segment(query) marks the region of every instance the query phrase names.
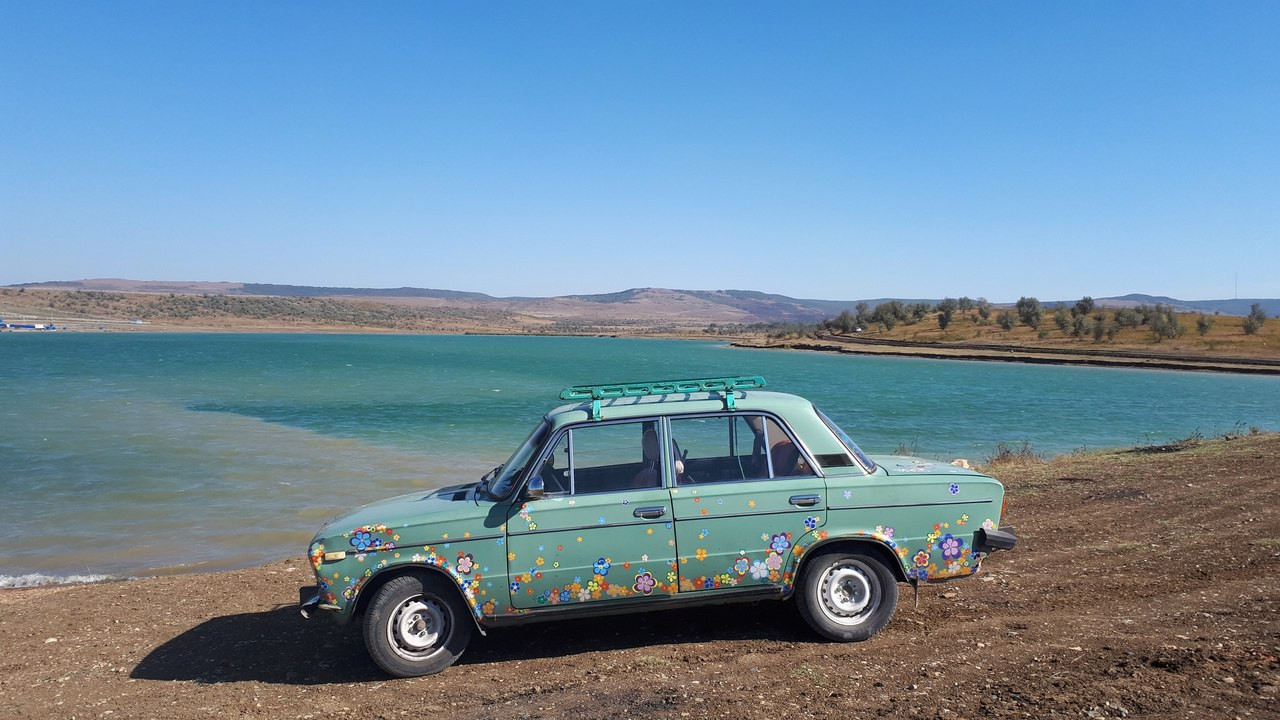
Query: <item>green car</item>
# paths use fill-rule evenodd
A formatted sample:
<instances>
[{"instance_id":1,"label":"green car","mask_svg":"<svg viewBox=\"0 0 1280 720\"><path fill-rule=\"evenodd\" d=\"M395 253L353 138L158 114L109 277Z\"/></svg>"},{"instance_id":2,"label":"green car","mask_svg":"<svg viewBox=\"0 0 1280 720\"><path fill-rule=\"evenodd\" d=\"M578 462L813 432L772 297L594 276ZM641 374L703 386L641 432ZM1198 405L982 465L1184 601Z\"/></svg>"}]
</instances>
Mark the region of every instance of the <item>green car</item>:
<instances>
[{"instance_id":1,"label":"green car","mask_svg":"<svg viewBox=\"0 0 1280 720\"><path fill-rule=\"evenodd\" d=\"M326 613L344 623L360 617L368 653L385 672L404 678L443 671L463 652L473 632L529 621L708 603L795 598L799 611L817 633L838 641L867 640L889 622L898 600L898 584L959 578L976 573L987 553L1015 546L1013 532L999 529L1005 489L997 480L964 467L912 458L867 456L840 428L805 398L766 390L759 375L570 387L560 394L569 403L549 411L510 458L477 482L383 500L334 519L315 536L308 553L318 584L300 589L304 616Z\"/></svg>"}]
</instances>

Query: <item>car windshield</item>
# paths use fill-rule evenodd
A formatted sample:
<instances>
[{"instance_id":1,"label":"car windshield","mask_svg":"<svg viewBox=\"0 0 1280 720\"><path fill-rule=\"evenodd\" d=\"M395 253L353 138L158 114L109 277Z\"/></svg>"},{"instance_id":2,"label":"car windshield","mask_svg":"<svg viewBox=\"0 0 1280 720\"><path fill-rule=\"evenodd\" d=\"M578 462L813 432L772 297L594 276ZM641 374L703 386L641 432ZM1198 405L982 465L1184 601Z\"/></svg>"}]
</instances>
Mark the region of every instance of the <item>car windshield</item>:
<instances>
[{"instance_id":1,"label":"car windshield","mask_svg":"<svg viewBox=\"0 0 1280 720\"><path fill-rule=\"evenodd\" d=\"M876 465L839 426L815 406L814 410L821 419L863 467L866 471L870 472L874 470Z\"/></svg>"},{"instance_id":2,"label":"car windshield","mask_svg":"<svg viewBox=\"0 0 1280 720\"><path fill-rule=\"evenodd\" d=\"M497 477L490 482L487 489L488 494L495 499L501 499L509 495L527 465L532 459L546 434L549 424L546 420L543 420L513 454L504 465L500 466Z\"/></svg>"}]
</instances>

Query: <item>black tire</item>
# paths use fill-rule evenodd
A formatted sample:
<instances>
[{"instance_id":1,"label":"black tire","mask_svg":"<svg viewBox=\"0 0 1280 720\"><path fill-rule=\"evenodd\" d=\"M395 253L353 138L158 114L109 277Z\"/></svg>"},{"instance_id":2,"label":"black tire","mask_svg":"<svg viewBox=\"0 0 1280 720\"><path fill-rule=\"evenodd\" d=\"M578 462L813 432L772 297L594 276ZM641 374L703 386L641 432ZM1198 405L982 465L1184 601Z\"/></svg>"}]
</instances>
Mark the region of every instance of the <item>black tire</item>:
<instances>
[{"instance_id":1,"label":"black tire","mask_svg":"<svg viewBox=\"0 0 1280 720\"><path fill-rule=\"evenodd\" d=\"M892 572L877 558L859 553L832 552L815 556L806 563L796 597L800 614L816 632L830 639L845 642L866 640L886 626L895 611L898 598L898 586Z\"/></svg>"},{"instance_id":2,"label":"black tire","mask_svg":"<svg viewBox=\"0 0 1280 720\"><path fill-rule=\"evenodd\" d=\"M367 651L376 664L389 674L396 677L414 677L437 673L450 666L465 650L473 629L473 621L469 616L456 588L443 577L412 575L403 575L389 581L378 589L372 599L364 618L364 637Z\"/></svg>"}]
</instances>

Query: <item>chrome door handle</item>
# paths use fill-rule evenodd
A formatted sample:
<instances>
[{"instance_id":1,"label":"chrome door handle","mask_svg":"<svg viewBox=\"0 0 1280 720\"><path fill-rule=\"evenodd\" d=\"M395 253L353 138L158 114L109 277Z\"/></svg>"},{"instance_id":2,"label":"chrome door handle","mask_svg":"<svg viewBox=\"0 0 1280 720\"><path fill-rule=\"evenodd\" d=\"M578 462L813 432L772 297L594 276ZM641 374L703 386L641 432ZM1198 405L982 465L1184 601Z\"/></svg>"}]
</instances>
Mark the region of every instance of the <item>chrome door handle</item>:
<instances>
[{"instance_id":1,"label":"chrome door handle","mask_svg":"<svg viewBox=\"0 0 1280 720\"><path fill-rule=\"evenodd\" d=\"M821 498L819 495L796 495L789 498L789 503L795 506L802 507L808 507L816 505L820 502Z\"/></svg>"},{"instance_id":2,"label":"chrome door handle","mask_svg":"<svg viewBox=\"0 0 1280 720\"><path fill-rule=\"evenodd\" d=\"M651 519L659 518L665 515L665 507L645 507L643 508L638 508L633 511L633 516L638 518Z\"/></svg>"}]
</instances>

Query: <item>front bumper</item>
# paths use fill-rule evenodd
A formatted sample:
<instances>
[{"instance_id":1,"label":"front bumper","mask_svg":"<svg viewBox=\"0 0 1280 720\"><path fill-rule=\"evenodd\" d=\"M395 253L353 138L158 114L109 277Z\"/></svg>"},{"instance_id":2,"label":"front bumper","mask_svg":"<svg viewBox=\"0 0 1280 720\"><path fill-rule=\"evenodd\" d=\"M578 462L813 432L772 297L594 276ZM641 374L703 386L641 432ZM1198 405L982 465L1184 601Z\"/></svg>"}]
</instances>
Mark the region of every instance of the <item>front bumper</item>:
<instances>
[{"instance_id":1,"label":"front bumper","mask_svg":"<svg viewBox=\"0 0 1280 720\"><path fill-rule=\"evenodd\" d=\"M977 531L975 543L977 551L985 553L1000 550L1009 550L1015 547L1017 539L1013 527L1005 526L997 530L982 528Z\"/></svg>"},{"instance_id":2,"label":"front bumper","mask_svg":"<svg viewBox=\"0 0 1280 720\"><path fill-rule=\"evenodd\" d=\"M322 602L322 596L317 585L299 587L299 608L303 618L310 619L316 616L321 612L334 612L340 610L338 606Z\"/></svg>"}]
</instances>

